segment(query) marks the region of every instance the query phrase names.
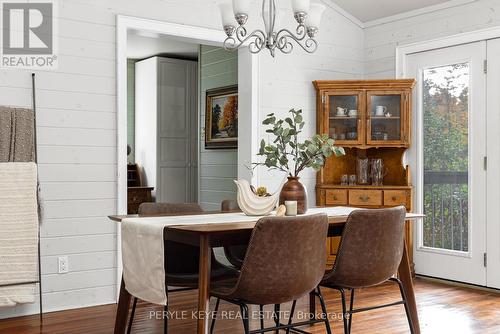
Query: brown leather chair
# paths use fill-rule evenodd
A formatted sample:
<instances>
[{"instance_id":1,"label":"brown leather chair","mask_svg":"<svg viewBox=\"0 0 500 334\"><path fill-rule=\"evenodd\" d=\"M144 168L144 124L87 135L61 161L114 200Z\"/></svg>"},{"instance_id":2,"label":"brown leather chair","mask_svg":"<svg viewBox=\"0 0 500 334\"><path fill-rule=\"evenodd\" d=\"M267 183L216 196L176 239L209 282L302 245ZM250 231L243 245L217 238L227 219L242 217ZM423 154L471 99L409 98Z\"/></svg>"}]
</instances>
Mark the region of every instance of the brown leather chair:
<instances>
[{"instance_id":1,"label":"brown leather chair","mask_svg":"<svg viewBox=\"0 0 500 334\"><path fill-rule=\"evenodd\" d=\"M198 288L199 268L199 247L171 241L167 240L165 243L165 256L166 284L170 287L176 287L173 289L169 289L167 293L190 290ZM170 203L142 203L139 207L139 215L144 216L167 215L180 215L199 214L203 213L202 207L195 203L182 203L178 204ZM212 254L212 261L211 280L216 281L237 275L237 271L221 264L216 260L214 254ZM138 298L134 298L133 306L127 332L130 333L132 326ZM164 332L167 333L168 329L167 317L165 317ZM168 305L164 307L167 311Z\"/></svg>"},{"instance_id":2,"label":"brown leather chair","mask_svg":"<svg viewBox=\"0 0 500 334\"><path fill-rule=\"evenodd\" d=\"M280 324L278 304L293 301L291 315L294 311L297 299L316 289L323 276L326 263L326 242L328 227L328 220L326 214L297 217L271 217L261 218L254 228L243 264L240 275L227 280L213 283L210 291L211 295L218 298L215 311L217 315L220 298L241 307L245 333L249 333L248 304L262 305L275 304L275 327L252 331L252 333L263 333L268 331L294 328L317 322L325 323L328 333L332 333L327 318L292 324L292 317L287 324ZM326 308L322 298L318 293L323 311L326 315Z\"/></svg>"},{"instance_id":3,"label":"brown leather chair","mask_svg":"<svg viewBox=\"0 0 500 334\"><path fill-rule=\"evenodd\" d=\"M402 258L404 246L404 233L406 209L402 207L371 210L358 210L351 213L346 223L334 265L331 271L327 272L320 285L326 287L336 289L341 292L345 334L351 333L352 314L375 309L403 304L406 312L411 333L415 333L410 317L405 293L398 278L394 277ZM398 284L402 297L401 301L378 306L353 309L355 289L370 287L384 283L389 280L394 281ZM351 290L349 311L346 307L346 290Z\"/></svg>"},{"instance_id":4,"label":"brown leather chair","mask_svg":"<svg viewBox=\"0 0 500 334\"><path fill-rule=\"evenodd\" d=\"M241 209L240 209L238 204L237 201L228 199L224 200L223 200L221 204L221 211L224 212L241 212Z\"/></svg>"},{"instance_id":5,"label":"brown leather chair","mask_svg":"<svg viewBox=\"0 0 500 334\"><path fill-rule=\"evenodd\" d=\"M248 244L242 245L233 245L224 247L224 253L227 259L235 268L240 269L243 263L244 258L247 250ZM241 212L241 211L236 200L230 200L227 199L222 201L221 206L221 211L224 212Z\"/></svg>"}]
</instances>

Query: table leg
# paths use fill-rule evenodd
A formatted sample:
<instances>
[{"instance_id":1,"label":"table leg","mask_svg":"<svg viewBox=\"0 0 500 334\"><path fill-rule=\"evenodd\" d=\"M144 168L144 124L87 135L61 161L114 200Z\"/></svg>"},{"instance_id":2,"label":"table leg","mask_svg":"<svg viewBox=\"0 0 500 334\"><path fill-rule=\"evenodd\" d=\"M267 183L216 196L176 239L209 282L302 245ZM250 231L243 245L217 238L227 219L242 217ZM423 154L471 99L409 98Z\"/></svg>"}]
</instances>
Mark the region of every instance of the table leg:
<instances>
[{"instance_id":1,"label":"table leg","mask_svg":"<svg viewBox=\"0 0 500 334\"><path fill-rule=\"evenodd\" d=\"M200 237L200 247L199 270L199 285L198 308L197 333L200 334L209 334L209 305L210 297L209 293L210 283L211 259L211 252L209 236L202 234Z\"/></svg>"},{"instance_id":2,"label":"table leg","mask_svg":"<svg viewBox=\"0 0 500 334\"><path fill-rule=\"evenodd\" d=\"M409 306L411 319L415 329L415 334L420 334L420 328L416 301L411 271L411 267L408 255L407 246L405 242L402 260L399 266L398 273L407 297L407 301Z\"/></svg>"},{"instance_id":3,"label":"table leg","mask_svg":"<svg viewBox=\"0 0 500 334\"><path fill-rule=\"evenodd\" d=\"M129 311L131 297L130 293L126 290L124 281L122 276L118 306L115 321L114 334L124 334L126 330L127 322Z\"/></svg>"}]
</instances>

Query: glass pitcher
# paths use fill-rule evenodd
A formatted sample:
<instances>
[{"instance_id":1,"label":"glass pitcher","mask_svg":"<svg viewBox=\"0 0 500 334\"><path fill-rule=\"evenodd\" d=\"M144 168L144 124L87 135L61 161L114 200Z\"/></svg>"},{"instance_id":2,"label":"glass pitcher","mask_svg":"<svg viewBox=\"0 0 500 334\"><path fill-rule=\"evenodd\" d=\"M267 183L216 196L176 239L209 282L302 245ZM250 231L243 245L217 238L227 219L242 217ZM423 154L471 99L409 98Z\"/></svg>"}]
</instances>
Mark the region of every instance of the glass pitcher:
<instances>
[{"instance_id":1,"label":"glass pitcher","mask_svg":"<svg viewBox=\"0 0 500 334\"><path fill-rule=\"evenodd\" d=\"M369 171L369 159L367 158L357 158L356 164L357 182L360 185L364 185L369 184L369 176L370 178Z\"/></svg>"},{"instance_id":2,"label":"glass pitcher","mask_svg":"<svg viewBox=\"0 0 500 334\"><path fill-rule=\"evenodd\" d=\"M383 159L375 158L376 159L371 159L370 163L371 175L372 185L378 186L382 186L383 184L384 178L387 174L387 171L384 166Z\"/></svg>"}]
</instances>

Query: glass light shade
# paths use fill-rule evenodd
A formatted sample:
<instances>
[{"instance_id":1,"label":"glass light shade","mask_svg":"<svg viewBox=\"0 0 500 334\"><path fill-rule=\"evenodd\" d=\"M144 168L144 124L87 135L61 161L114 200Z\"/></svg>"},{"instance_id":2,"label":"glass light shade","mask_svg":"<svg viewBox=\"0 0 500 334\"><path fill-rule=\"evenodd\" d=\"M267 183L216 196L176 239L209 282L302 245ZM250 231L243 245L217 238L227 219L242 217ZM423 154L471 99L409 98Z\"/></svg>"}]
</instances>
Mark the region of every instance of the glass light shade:
<instances>
[{"instance_id":1,"label":"glass light shade","mask_svg":"<svg viewBox=\"0 0 500 334\"><path fill-rule=\"evenodd\" d=\"M324 5L316 3L312 3L308 15L306 19L306 26L310 27L319 28L321 20L322 15L326 9Z\"/></svg>"},{"instance_id":2,"label":"glass light shade","mask_svg":"<svg viewBox=\"0 0 500 334\"><path fill-rule=\"evenodd\" d=\"M243 14L248 15L250 10L250 0L232 0L234 15Z\"/></svg>"},{"instance_id":3,"label":"glass light shade","mask_svg":"<svg viewBox=\"0 0 500 334\"><path fill-rule=\"evenodd\" d=\"M310 0L292 0L292 4L293 12L296 13L300 12L305 13L309 13L310 7Z\"/></svg>"},{"instance_id":4,"label":"glass light shade","mask_svg":"<svg viewBox=\"0 0 500 334\"><path fill-rule=\"evenodd\" d=\"M232 6L230 3L221 3L217 6L219 6L220 12L221 14L223 28L225 26L233 26L235 25L235 21Z\"/></svg>"},{"instance_id":5,"label":"glass light shade","mask_svg":"<svg viewBox=\"0 0 500 334\"><path fill-rule=\"evenodd\" d=\"M275 12L276 8L272 5L274 0L263 0L263 5L262 18L264 22L265 32L268 33L272 33L274 30L276 17Z\"/></svg>"}]
</instances>

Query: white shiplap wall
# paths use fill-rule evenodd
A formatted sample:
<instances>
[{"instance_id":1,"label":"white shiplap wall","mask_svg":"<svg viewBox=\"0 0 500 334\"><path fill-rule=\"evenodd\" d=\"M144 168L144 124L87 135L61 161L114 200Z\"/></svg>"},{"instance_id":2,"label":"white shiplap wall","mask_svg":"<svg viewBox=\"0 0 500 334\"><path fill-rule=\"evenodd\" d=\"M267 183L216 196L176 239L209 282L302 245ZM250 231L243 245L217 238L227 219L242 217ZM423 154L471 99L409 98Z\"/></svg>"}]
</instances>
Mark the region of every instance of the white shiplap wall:
<instances>
[{"instance_id":1,"label":"white shiplap wall","mask_svg":"<svg viewBox=\"0 0 500 334\"><path fill-rule=\"evenodd\" d=\"M358 79L363 77L363 30L348 18L329 8L323 17L320 31L318 36L319 48L314 55L308 55L296 46L292 55L282 55L279 51L274 59L265 51L260 58L260 80L259 84L260 112L259 124L271 112L283 118L290 108L303 109L306 123L302 137L310 137L316 133L316 94L312 82L314 80ZM266 186L270 192L274 192L284 175L269 172L264 168L258 168L256 174L260 186ZM315 194L316 172L309 170L301 174L302 181L308 191L308 197L310 205L315 204ZM262 125L259 129L261 138L268 139L265 129ZM294 21L292 15L286 15L286 23L292 26Z\"/></svg>"},{"instance_id":2,"label":"white shiplap wall","mask_svg":"<svg viewBox=\"0 0 500 334\"><path fill-rule=\"evenodd\" d=\"M42 229L43 276L45 309L51 311L115 302L116 293L116 241L115 226L105 217L116 212L116 123L115 22L117 13L171 22L220 29L220 16L213 2L204 0L59 0L59 28L56 37L59 41L59 67L57 71L37 71L38 124L40 176L45 214ZM278 55L274 61L268 54L261 55L260 81L261 113L282 112L293 106L305 108L307 123L306 134L311 135L315 129L314 92L311 81L315 79L341 79L363 77L363 30L332 9L327 9L319 38L321 46L317 54L309 56L297 49L292 56ZM0 70L0 105L31 106L30 72L18 70ZM33 304L0 311L0 318L37 312L38 304ZM57 256L68 255L70 274L57 275ZM310 192L314 190L314 173L308 173L306 179ZM260 183L273 184L275 180L262 176ZM258 15L254 15L248 24L260 24ZM252 0L253 12L258 13L259 3Z\"/></svg>"},{"instance_id":3,"label":"white shiplap wall","mask_svg":"<svg viewBox=\"0 0 500 334\"><path fill-rule=\"evenodd\" d=\"M395 78L395 49L399 45L428 40L500 25L500 0L479 0L477 1L423 14L365 28L365 78Z\"/></svg>"},{"instance_id":4,"label":"white shiplap wall","mask_svg":"<svg viewBox=\"0 0 500 334\"><path fill-rule=\"evenodd\" d=\"M220 209L220 204L223 199L236 199L236 188L233 181L237 176L237 149L205 149L205 140L204 136L200 136L200 186L199 201L204 210L216 210ZM199 61L200 65L200 126L204 127L206 119L206 91L211 89L234 85L238 84L238 52L227 52L223 48L201 45Z\"/></svg>"}]
</instances>

